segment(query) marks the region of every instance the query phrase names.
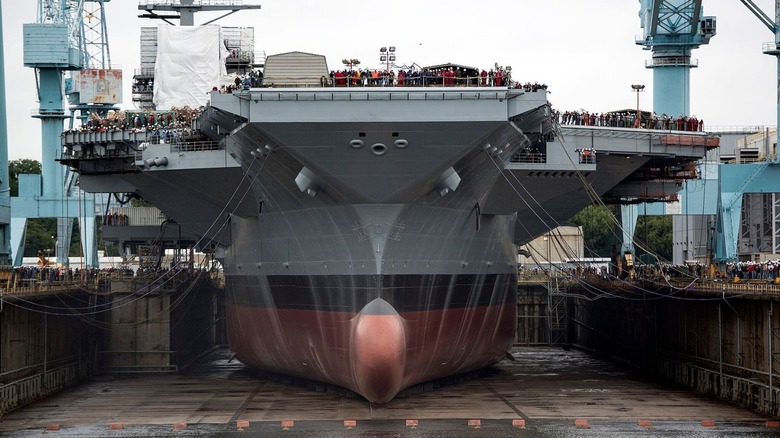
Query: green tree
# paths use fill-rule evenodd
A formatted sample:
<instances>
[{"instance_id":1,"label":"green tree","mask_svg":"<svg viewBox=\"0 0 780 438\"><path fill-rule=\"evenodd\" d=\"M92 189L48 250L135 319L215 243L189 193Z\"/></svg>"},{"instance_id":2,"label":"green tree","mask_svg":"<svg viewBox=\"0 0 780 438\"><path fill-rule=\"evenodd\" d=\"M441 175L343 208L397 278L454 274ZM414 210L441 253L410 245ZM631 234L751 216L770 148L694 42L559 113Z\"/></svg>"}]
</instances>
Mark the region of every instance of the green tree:
<instances>
[{"instance_id":1,"label":"green tree","mask_svg":"<svg viewBox=\"0 0 780 438\"><path fill-rule=\"evenodd\" d=\"M619 248L622 244L622 231L612 218L614 214L611 209L596 205L592 205L585 208L572 218L571 222L583 227L586 257L606 257L612 255L613 248ZM664 260L671 260L673 237L671 216L639 216L634 233L634 239L639 245L635 245L638 258L647 263L655 263L657 258Z\"/></svg>"},{"instance_id":2,"label":"green tree","mask_svg":"<svg viewBox=\"0 0 780 438\"><path fill-rule=\"evenodd\" d=\"M57 218L32 218L27 221L24 252L24 257L33 257L37 255L39 251L47 252L54 256L55 250L57 222Z\"/></svg>"},{"instance_id":3,"label":"green tree","mask_svg":"<svg viewBox=\"0 0 780 438\"><path fill-rule=\"evenodd\" d=\"M130 206L133 207L150 207L153 205L152 204L145 200L140 198L134 198L130 200Z\"/></svg>"},{"instance_id":4,"label":"green tree","mask_svg":"<svg viewBox=\"0 0 780 438\"><path fill-rule=\"evenodd\" d=\"M656 256L667 261L672 260L673 233L672 216L667 215L665 216L639 216L634 234L634 239L642 244L637 246L637 256L646 263L656 263Z\"/></svg>"},{"instance_id":5,"label":"green tree","mask_svg":"<svg viewBox=\"0 0 780 438\"><path fill-rule=\"evenodd\" d=\"M83 256L83 253L81 245L80 230L79 222L75 219L72 223L72 229L71 242L69 250L69 256Z\"/></svg>"},{"instance_id":6,"label":"green tree","mask_svg":"<svg viewBox=\"0 0 780 438\"><path fill-rule=\"evenodd\" d=\"M570 221L576 225L582 226L584 235L585 253L585 257L609 257L612 253L614 247L619 247L621 243L622 235L613 218L614 214L610 209L599 205L590 205L575 215Z\"/></svg>"},{"instance_id":7,"label":"green tree","mask_svg":"<svg viewBox=\"0 0 780 438\"><path fill-rule=\"evenodd\" d=\"M19 174L41 174L42 172L41 164L39 161L30 159L9 160L8 164L10 195L12 197L18 197L18 178Z\"/></svg>"},{"instance_id":8,"label":"green tree","mask_svg":"<svg viewBox=\"0 0 780 438\"><path fill-rule=\"evenodd\" d=\"M42 251L49 254L54 258L57 235L57 218L29 218L27 224L24 253L23 257L32 257L37 256L38 252ZM83 256L80 241L80 232L77 220L73 219L71 222L71 239L69 247L69 256Z\"/></svg>"}]
</instances>

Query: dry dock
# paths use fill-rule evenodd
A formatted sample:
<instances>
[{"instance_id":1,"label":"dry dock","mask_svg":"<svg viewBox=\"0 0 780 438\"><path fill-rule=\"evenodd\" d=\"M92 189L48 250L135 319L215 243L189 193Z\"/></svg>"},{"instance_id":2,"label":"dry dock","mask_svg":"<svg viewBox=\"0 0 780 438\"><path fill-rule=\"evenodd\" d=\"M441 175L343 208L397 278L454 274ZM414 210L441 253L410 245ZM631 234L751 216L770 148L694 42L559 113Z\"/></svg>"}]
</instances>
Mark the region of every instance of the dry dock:
<instances>
[{"instance_id":1,"label":"dry dock","mask_svg":"<svg viewBox=\"0 0 780 438\"><path fill-rule=\"evenodd\" d=\"M386 407L374 408L361 398L331 392L315 385L259 376L236 361L230 362L227 350L218 350L198 366L178 375L145 375L126 378L100 378L7 414L0 423L0 435L14 437L39 436L43 433L50 436L304 436L308 437L353 436L629 436L776 436L780 431L775 420L715 399L646 379L638 372L619 367L586 352L547 347L514 349L515 362L506 360L475 377L457 383L445 382L418 388L419 393L392 400Z\"/></svg>"}]
</instances>

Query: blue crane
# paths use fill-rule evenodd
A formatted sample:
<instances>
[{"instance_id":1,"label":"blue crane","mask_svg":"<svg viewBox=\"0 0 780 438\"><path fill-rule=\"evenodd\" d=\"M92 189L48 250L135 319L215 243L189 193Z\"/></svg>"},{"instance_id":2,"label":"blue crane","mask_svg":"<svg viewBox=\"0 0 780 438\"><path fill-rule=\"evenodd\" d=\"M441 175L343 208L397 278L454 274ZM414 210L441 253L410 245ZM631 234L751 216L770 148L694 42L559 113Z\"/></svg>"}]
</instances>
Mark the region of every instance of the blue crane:
<instances>
[{"instance_id":1,"label":"blue crane","mask_svg":"<svg viewBox=\"0 0 780 438\"><path fill-rule=\"evenodd\" d=\"M702 0L640 0L641 8L639 14L644 32L644 38L636 42L646 50L652 51L652 59L646 62L646 67L653 70L653 105L655 113L675 117L683 115L690 115L690 70L698 66L698 61L691 57L692 50L709 43L710 39L716 34L716 17L702 17Z\"/></svg>"},{"instance_id":2,"label":"blue crane","mask_svg":"<svg viewBox=\"0 0 780 438\"><path fill-rule=\"evenodd\" d=\"M776 147L780 138L780 129L778 135L775 141L775 148L765 162L753 164L721 166L720 173L716 233L714 245L714 260L718 262L736 261L738 257L737 241L739 237L740 217L742 210L742 202L744 193L780 193L780 169ZM776 2L775 17L774 21L751 0L740 0L774 35L774 41L763 44L763 53L777 57L777 77L780 78L780 2ZM780 127L780 82L778 82L777 95L778 99L777 120Z\"/></svg>"},{"instance_id":3,"label":"blue crane","mask_svg":"<svg viewBox=\"0 0 780 438\"><path fill-rule=\"evenodd\" d=\"M2 7L0 4L0 264L5 265L10 264L11 251L10 240L10 221L11 217L10 208L10 193L8 163L7 116L5 92L4 61L2 18Z\"/></svg>"},{"instance_id":4,"label":"blue crane","mask_svg":"<svg viewBox=\"0 0 780 438\"><path fill-rule=\"evenodd\" d=\"M702 16L702 0L639 0L640 6L639 14L641 26L644 30L643 39L635 41L645 49L652 51L652 58L646 62L646 67L653 70L653 110L656 114L674 117L690 115L690 70L698 66L698 61L691 57L693 49L709 43L710 39L716 34L716 17ZM623 205L621 209L623 226L623 242L622 251L633 251L633 235L640 209L637 205ZM654 203L649 206L645 203L644 210L646 215L649 210L656 214L664 214L665 209L662 204ZM637 93L644 90L644 85L631 85Z\"/></svg>"},{"instance_id":5,"label":"blue crane","mask_svg":"<svg viewBox=\"0 0 780 438\"><path fill-rule=\"evenodd\" d=\"M19 175L19 196L11 199L11 239L15 265L21 264L24 250L24 236L28 218L57 218L57 237L55 243L55 253L57 262L64 265L68 264L72 223L74 218L80 219L82 244L87 266L96 266L94 202L69 195L69 180L66 168L58 163L62 150L60 137L63 131L64 120L70 117L65 110L64 72L83 70L87 64L88 55L85 44L83 22L85 15L85 3L103 2L109 0L38 0L37 22L23 25L24 65L35 69L39 108L33 117L41 119L42 139L42 175Z\"/></svg>"},{"instance_id":6,"label":"blue crane","mask_svg":"<svg viewBox=\"0 0 780 438\"><path fill-rule=\"evenodd\" d=\"M653 59L646 64L654 70L654 109L656 113L664 113L672 116L689 114L689 70L699 64L690 58L692 49L708 43L710 38L715 35L715 18L702 16L701 0L640 0L642 7L640 14L645 32L644 39L636 42L653 51ZM718 194L714 211L717 216L712 244L713 252L712 261L722 263L737 260L743 200L744 193L780 193L780 168L776 148L765 162L750 164L732 164L718 167ZM776 2L775 17L774 21L751 0L739 0L774 34L774 41L764 44L763 53L778 57L778 77L780 77L780 2ZM778 125L780 125L780 80L777 91L778 101Z\"/></svg>"},{"instance_id":7,"label":"blue crane","mask_svg":"<svg viewBox=\"0 0 780 438\"><path fill-rule=\"evenodd\" d=\"M776 2L775 17L774 21L765 13L751 0L740 0L772 33L774 37L774 41L763 44L763 53L777 57L777 77L780 78L780 2ZM777 83L777 92L778 102L776 119L778 128L780 128L780 80ZM778 158L776 152L773 161L777 162ZM777 139L780 140L780 129L778 129L778 135Z\"/></svg>"}]
</instances>

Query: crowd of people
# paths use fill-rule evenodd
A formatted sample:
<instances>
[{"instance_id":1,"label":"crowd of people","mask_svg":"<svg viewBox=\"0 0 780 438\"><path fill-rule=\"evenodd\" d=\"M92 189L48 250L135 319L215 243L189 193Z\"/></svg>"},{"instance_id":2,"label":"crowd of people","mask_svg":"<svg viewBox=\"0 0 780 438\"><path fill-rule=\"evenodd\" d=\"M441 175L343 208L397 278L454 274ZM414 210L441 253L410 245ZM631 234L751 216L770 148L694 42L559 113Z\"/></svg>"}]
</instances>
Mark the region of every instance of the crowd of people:
<instances>
[{"instance_id":1,"label":"crowd of people","mask_svg":"<svg viewBox=\"0 0 780 438\"><path fill-rule=\"evenodd\" d=\"M212 87L212 92L219 92L223 94L230 93L235 91L248 90L251 88L257 88L263 86L263 73L252 69L248 73L236 75L232 83Z\"/></svg>"},{"instance_id":2,"label":"crowd of people","mask_svg":"<svg viewBox=\"0 0 780 438\"><path fill-rule=\"evenodd\" d=\"M759 279L770 281L780 278L780 260L757 262L750 261L733 263L727 264L726 271L731 279L738 278L742 280Z\"/></svg>"},{"instance_id":3,"label":"crowd of people","mask_svg":"<svg viewBox=\"0 0 780 438\"><path fill-rule=\"evenodd\" d=\"M659 116L654 113L648 116L642 115L637 119L637 111L625 111L601 113L595 113L582 110L578 111L552 112L556 120L563 125L597 126L606 127L644 128L649 129L686 131L691 132L701 132L704 128L704 121L692 116L684 116L674 117L663 114Z\"/></svg>"},{"instance_id":4,"label":"crowd of people","mask_svg":"<svg viewBox=\"0 0 780 438\"><path fill-rule=\"evenodd\" d=\"M727 263L723 272L699 262L676 265L668 263L640 264L633 267L633 271L630 275L632 279L641 279L654 281L676 279L704 279L725 281L744 280L764 280L768 282L773 282L780 277L780 260L769 260L760 262L751 261ZM606 272L599 272L604 277L608 276ZM613 269L610 274L616 275Z\"/></svg>"},{"instance_id":5,"label":"crowd of people","mask_svg":"<svg viewBox=\"0 0 780 438\"><path fill-rule=\"evenodd\" d=\"M356 87L379 86L475 86L498 87L521 89L527 92L536 92L540 90L546 90L549 86L535 82L522 83L512 80L510 69L499 67L495 69L476 71L470 71L461 67L454 66L449 68L431 69L400 69L396 72L392 69L358 69L348 68L330 71L328 77L323 76L320 81L320 86L332 86L341 87L352 86ZM236 76L232 83L214 86L211 91L223 93L227 93L274 85L263 83L263 73L250 70L248 73Z\"/></svg>"},{"instance_id":6,"label":"crowd of people","mask_svg":"<svg viewBox=\"0 0 780 438\"><path fill-rule=\"evenodd\" d=\"M167 111L111 111L103 117L97 113L92 113L87 121L80 126L64 132L103 132L119 130L148 131L170 131L190 129L193 122L202 111L185 106L180 108L174 107Z\"/></svg>"},{"instance_id":7,"label":"crowd of people","mask_svg":"<svg viewBox=\"0 0 780 438\"><path fill-rule=\"evenodd\" d=\"M655 282L660 282L675 279L701 279L710 277L710 272L707 266L701 263L688 263L680 265L662 262L657 263L627 264L604 263L597 266L591 263L579 264L575 263L555 264L552 274L572 277L595 276L605 279L645 280ZM528 274L547 274L544 269L537 267L523 267L519 271L521 275ZM780 261L774 263L775 268L780 265ZM754 277L758 278L771 278L769 277ZM729 267L729 272L733 273Z\"/></svg>"},{"instance_id":8,"label":"crowd of people","mask_svg":"<svg viewBox=\"0 0 780 438\"><path fill-rule=\"evenodd\" d=\"M343 86L428 86L432 85L453 86L457 85L466 86L483 86L510 87L517 84L511 79L511 70L502 67L478 72L470 71L461 67L453 66L448 68L430 69L426 68L420 69L399 69L397 73L392 69L379 70L375 69L347 69L331 71L328 83L338 87ZM533 86L529 85L529 90Z\"/></svg>"},{"instance_id":9,"label":"crowd of people","mask_svg":"<svg viewBox=\"0 0 780 438\"><path fill-rule=\"evenodd\" d=\"M102 274L107 275L116 274L129 276L133 276L133 269L125 268L114 268L116 267L102 269L92 268L65 268L53 266L21 266L13 269L11 280L11 284L14 284L18 287L26 286L41 282L47 283L60 282L88 282L96 280Z\"/></svg>"},{"instance_id":10,"label":"crowd of people","mask_svg":"<svg viewBox=\"0 0 780 438\"><path fill-rule=\"evenodd\" d=\"M149 141L153 143L177 143L202 140L203 136L194 126L193 121L197 118L201 111L200 109L193 109L185 106L180 108L173 108L167 111L113 111L103 116L93 112L89 119L82 125L72 130L65 131L63 135L75 132L100 132L129 131L133 133L149 133ZM64 153L72 157L93 156L113 156L119 152L114 148L99 152L93 147L85 147L78 150L68 150ZM113 226L119 224L112 222Z\"/></svg>"}]
</instances>

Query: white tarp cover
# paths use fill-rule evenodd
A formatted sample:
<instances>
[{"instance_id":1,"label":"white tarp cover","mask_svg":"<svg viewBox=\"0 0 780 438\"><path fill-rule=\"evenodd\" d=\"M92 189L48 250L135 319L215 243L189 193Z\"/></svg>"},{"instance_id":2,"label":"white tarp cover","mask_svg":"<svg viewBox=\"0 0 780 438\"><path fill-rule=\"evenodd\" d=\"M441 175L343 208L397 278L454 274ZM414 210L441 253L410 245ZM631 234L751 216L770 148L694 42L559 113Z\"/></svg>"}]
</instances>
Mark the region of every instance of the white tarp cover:
<instances>
[{"instance_id":1,"label":"white tarp cover","mask_svg":"<svg viewBox=\"0 0 780 438\"><path fill-rule=\"evenodd\" d=\"M225 67L226 51L222 42L220 26L214 25L191 27L158 25L158 41L154 85L154 101L157 110L168 110L172 107L188 106L194 108L204 105L208 100L208 93L219 84L220 76L226 74Z\"/></svg>"}]
</instances>

